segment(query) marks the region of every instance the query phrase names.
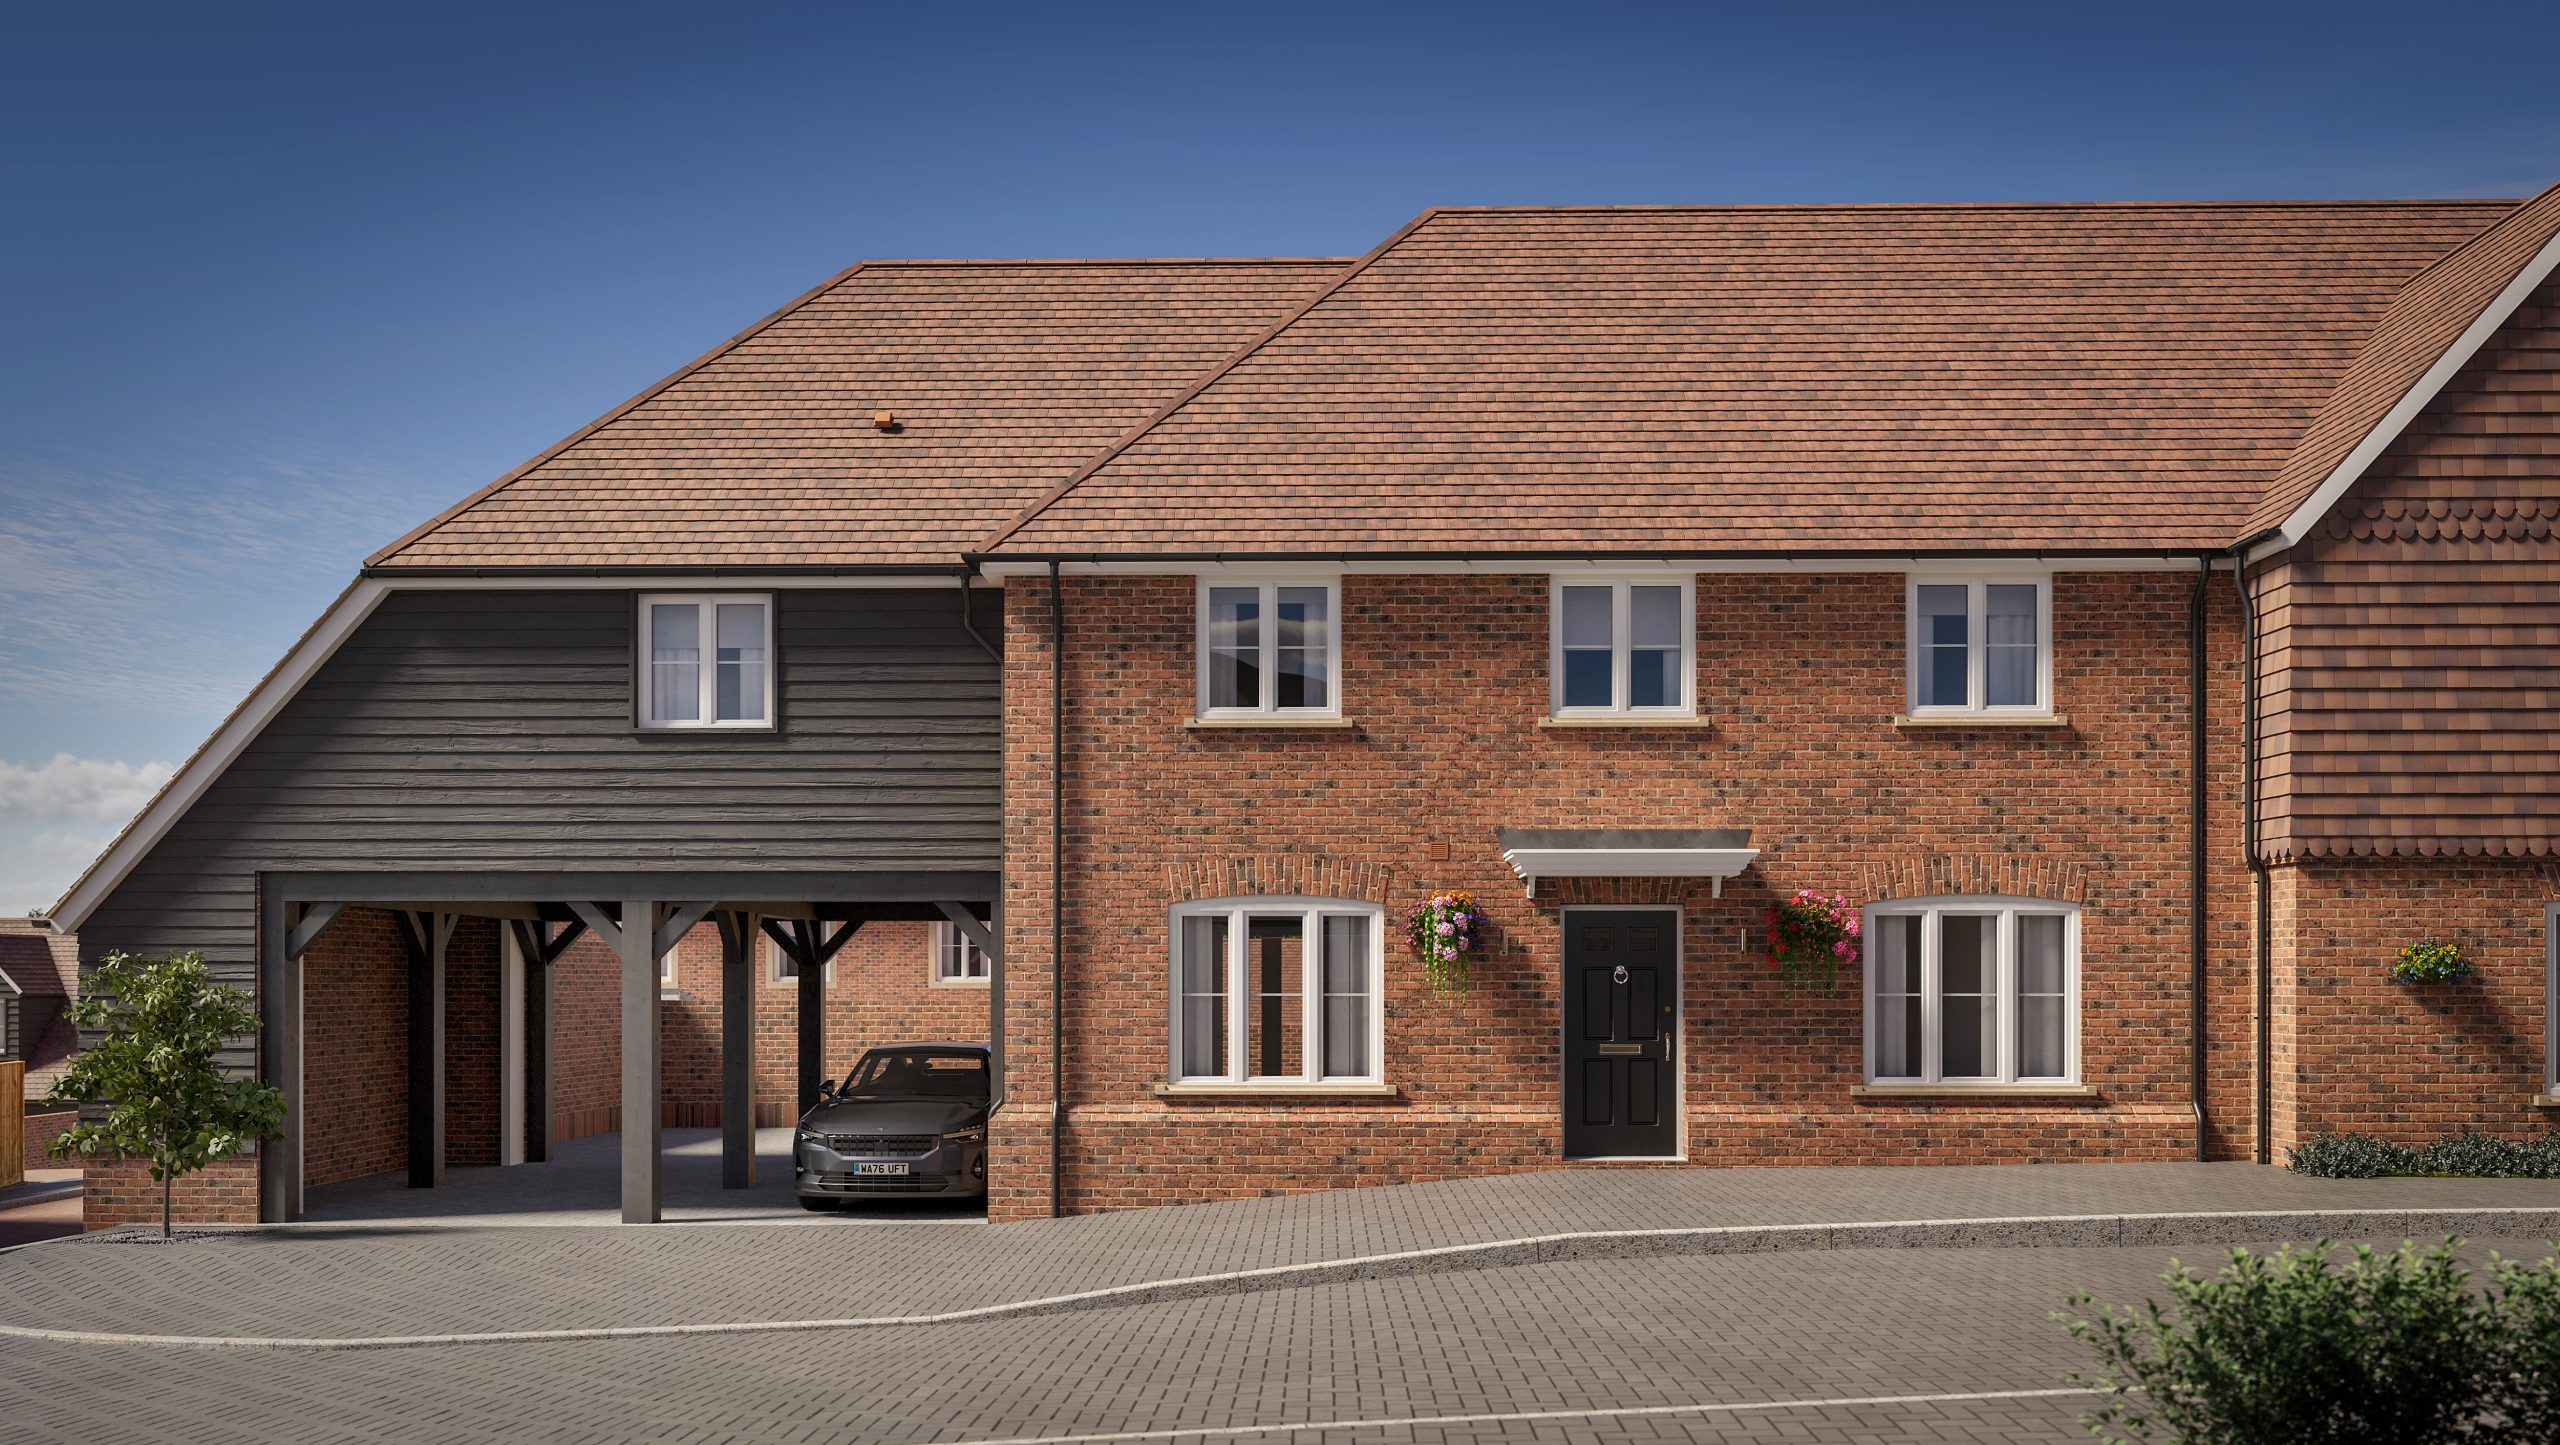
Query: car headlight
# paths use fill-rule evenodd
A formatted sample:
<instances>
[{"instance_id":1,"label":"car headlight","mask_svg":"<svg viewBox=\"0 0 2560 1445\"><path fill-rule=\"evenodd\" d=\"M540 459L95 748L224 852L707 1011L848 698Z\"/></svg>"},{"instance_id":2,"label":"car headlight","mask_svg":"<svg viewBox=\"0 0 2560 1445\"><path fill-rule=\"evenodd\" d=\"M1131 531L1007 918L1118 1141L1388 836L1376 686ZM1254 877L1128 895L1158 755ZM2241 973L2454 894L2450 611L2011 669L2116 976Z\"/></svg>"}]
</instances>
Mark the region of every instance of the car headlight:
<instances>
[{"instance_id":1,"label":"car headlight","mask_svg":"<svg viewBox=\"0 0 2560 1445\"><path fill-rule=\"evenodd\" d=\"M826 1137L820 1133L805 1129L796 1131L796 1141L801 1144L818 1145L823 1145Z\"/></svg>"},{"instance_id":2,"label":"car headlight","mask_svg":"<svg viewBox=\"0 0 2560 1445\"><path fill-rule=\"evenodd\" d=\"M943 1134L940 1139L946 1144L974 1143L984 1141L987 1133L985 1125L981 1125L965 1130Z\"/></svg>"}]
</instances>

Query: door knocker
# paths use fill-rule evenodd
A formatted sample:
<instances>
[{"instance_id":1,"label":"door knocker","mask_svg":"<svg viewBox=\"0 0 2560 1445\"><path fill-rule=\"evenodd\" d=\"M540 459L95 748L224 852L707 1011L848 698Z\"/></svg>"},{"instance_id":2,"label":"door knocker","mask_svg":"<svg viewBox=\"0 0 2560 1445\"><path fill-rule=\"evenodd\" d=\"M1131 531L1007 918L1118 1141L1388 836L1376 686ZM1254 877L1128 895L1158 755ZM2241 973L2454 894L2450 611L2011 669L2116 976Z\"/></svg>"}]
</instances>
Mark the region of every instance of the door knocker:
<instances>
[{"instance_id":1,"label":"door knocker","mask_svg":"<svg viewBox=\"0 0 2560 1445\"><path fill-rule=\"evenodd\" d=\"M1622 985L1628 982L1629 975L1627 967L1622 964L1613 968L1613 979L1615 983Z\"/></svg>"}]
</instances>

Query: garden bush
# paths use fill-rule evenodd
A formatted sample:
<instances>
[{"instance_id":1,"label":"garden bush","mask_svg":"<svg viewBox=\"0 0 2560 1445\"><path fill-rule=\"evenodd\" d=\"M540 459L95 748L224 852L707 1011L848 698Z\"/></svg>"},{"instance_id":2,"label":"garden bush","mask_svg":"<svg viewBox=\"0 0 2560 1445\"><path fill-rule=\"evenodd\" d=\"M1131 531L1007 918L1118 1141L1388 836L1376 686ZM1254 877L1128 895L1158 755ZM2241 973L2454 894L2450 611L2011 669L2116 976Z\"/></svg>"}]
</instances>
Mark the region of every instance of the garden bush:
<instances>
[{"instance_id":1,"label":"garden bush","mask_svg":"<svg viewBox=\"0 0 2560 1445\"><path fill-rule=\"evenodd\" d=\"M2420 1154L2409 1147L2367 1136L2346 1134L2312 1136L2300 1145L2287 1150L2287 1166L2292 1172L2330 1178L2369 1178L2418 1172Z\"/></svg>"},{"instance_id":2,"label":"garden bush","mask_svg":"<svg viewBox=\"0 0 2560 1445\"><path fill-rule=\"evenodd\" d=\"M2473 1442L2477 1445L2549 1445L2560 1433L2560 1258L2532 1264L2492 1257L2488 1287L2476 1292L2450 1241L2386 1254L2362 1245L2338 1268L2329 1242L2261 1257L2243 1248L2211 1279L2176 1265L2163 1277L2174 1304L2056 1316L2097 1353L2098 1370L2070 1381L2112 1396L2083 1421L2111 1441L2176 1441L2186 1445L2284 1445ZM2069 1302L2084 1313L2094 1301L2083 1293Z\"/></svg>"},{"instance_id":3,"label":"garden bush","mask_svg":"<svg viewBox=\"0 0 2560 1445\"><path fill-rule=\"evenodd\" d=\"M2560 1131L2521 1141L2467 1131L2416 1148L2356 1134L2315 1135L2287 1151L2287 1166L2292 1172L2329 1178L2366 1178L2396 1175L2436 1175L2560 1179Z\"/></svg>"}]
</instances>

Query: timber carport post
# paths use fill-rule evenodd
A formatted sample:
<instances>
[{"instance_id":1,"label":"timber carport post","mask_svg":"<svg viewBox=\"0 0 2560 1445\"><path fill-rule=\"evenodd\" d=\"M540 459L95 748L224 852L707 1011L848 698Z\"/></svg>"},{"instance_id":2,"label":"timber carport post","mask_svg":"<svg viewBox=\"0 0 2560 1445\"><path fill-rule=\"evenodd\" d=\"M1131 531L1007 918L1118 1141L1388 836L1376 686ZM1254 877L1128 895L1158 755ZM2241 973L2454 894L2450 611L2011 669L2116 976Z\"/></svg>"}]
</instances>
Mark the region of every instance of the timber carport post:
<instances>
[{"instance_id":1,"label":"timber carport post","mask_svg":"<svg viewBox=\"0 0 2560 1445\"><path fill-rule=\"evenodd\" d=\"M602 873L580 874L276 873L259 875L257 944L261 1075L287 1095L286 1135L258 1152L260 1219L285 1223L302 1214L304 1119L303 957L347 907L388 909L398 921L407 957L411 1003L410 1176L413 1187L435 1187L443 1179L442 957L455 925L465 916L496 919L526 963L526 1162L549 1156L548 1120L532 1121L533 1109L549 1109L550 967L579 933L592 931L617 952L621 985L622 1219L633 1224L660 1219L660 961L695 924L713 919L723 939L723 1187L754 1187L753 942L760 931L815 966L802 966L802 999L823 979L825 961L867 921L949 921L979 945L989 958L994 1008L1001 1009L1003 967L994 918L999 878L989 871L859 873ZM822 1008L806 1008L798 1071L805 1082L824 1073ZM994 1019L996 1096L1002 1098L1001 1016Z\"/></svg>"}]
</instances>

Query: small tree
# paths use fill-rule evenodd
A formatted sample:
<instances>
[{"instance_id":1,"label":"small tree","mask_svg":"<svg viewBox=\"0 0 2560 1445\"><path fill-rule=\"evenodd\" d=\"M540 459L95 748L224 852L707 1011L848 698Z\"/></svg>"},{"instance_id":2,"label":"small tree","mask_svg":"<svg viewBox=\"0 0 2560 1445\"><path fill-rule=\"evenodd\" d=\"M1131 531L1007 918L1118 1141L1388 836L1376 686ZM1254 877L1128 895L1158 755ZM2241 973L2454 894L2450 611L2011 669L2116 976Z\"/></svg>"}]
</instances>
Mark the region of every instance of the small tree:
<instances>
[{"instance_id":1,"label":"small tree","mask_svg":"<svg viewBox=\"0 0 2560 1445\"><path fill-rule=\"evenodd\" d=\"M153 960L113 953L89 975L71 1014L82 1028L103 1031L103 1037L78 1055L47 1096L54 1102L106 1101L105 1118L73 1125L48 1147L52 1154L92 1156L104 1153L147 1159L163 1190L162 1236L171 1233L171 1194L174 1178L241 1151L251 1142L279 1139L287 1104L281 1092L256 1081L228 1076L217 1061L227 1039L256 1033L260 1023L244 992L214 981L201 954L191 951Z\"/></svg>"}]
</instances>

